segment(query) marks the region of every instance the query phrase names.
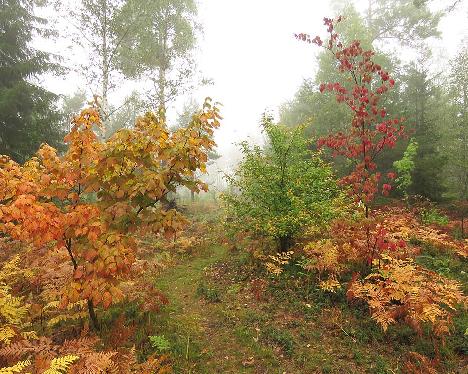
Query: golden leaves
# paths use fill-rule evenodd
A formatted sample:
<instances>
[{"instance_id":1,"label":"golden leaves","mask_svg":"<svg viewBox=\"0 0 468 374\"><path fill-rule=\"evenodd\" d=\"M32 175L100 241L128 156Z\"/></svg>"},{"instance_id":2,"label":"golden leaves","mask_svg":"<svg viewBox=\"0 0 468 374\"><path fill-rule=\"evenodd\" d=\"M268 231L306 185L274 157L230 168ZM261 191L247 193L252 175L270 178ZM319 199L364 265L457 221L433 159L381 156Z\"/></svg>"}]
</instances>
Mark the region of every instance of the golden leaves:
<instances>
[{"instance_id":1,"label":"golden leaves","mask_svg":"<svg viewBox=\"0 0 468 374\"><path fill-rule=\"evenodd\" d=\"M8 367L1 368L0 370L0 374L10 374L19 373L23 371L26 368L31 365L31 361L29 360L24 360L26 361L21 361L12 366Z\"/></svg>"},{"instance_id":2,"label":"golden leaves","mask_svg":"<svg viewBox=\"0 0 468 374\"><path fill-rule=\"evenodd\" d=\"M433 332L438 336L447 333L451 321L450 310L454 310L458 304L466 303L466 299L461 290L461 286L458 282L450 280L417 265L410 259L400 260L384 255L380 260L380 267L373 273L368 276L363 280L354 280L350 285L349 290L354 298L365 300L369 306L372 316L385 332L389 325L395 323L399 320L404 320L419 333L422 331L421 323L429 323L432 327Z\"/></svg>"},{"instance_id":3,"label":"golden leaves","mask_svg":"<svg viewBox=\"0 0 468 374\"><path fill-rule=\"evenodd\" d=\"M48 369L42 373L45 374L62 374L67 373L68 368L76 361L79 359L79 356L73 355L68 355L61 357L52 359L49 369Z\"/></svg>"},{"instance_id":4,"label":"golden leaves","mask_svg":"<svg viewBox=\"0 0 468 374\"><path fill-rule=\"evenodd\" d=\"M278 253L274 255L270 255L266 257L267 261L266 260L265 264L267 271L274 275L280 275L283 271L283 267L289 263L294 253L293 251L287 251L289 252Z\"/></svg>"},{"instance_id":5,"label":"golden leaves","mask_svg":"<svg viewBox=\"0 0 468 374\"><path fill-rule=\"evenodd\" d=\"M329 239L325 240L321 240L317 242L312 242L307 245L304 250L308 258L308 260L304 267L307 270L317 270L321 274L324 272L337 273L341 267L339 259L339 251L337 246Z\"/></svg>"},{"instance_id":6,"label":"golden leaves","mask_svg":"<svg viewBox=\"0 0 468 374\"><path fill-rule=\"evenodd\" d=\"M342 288L340 282L333 277L330 277L329 279L322 281L319 284L319 286L322 290L331 292L335 292L340 289Z\"/></svg>"},{"instance_id":7,"label":"golden leaves","mask_svg":"<svg viewBox=\"0 0 468 374\"><path fill-rule=\"evenodd\" d=\"M318 271L320 288L332 292L341 286L337 278L342 272L350 272L353 264L372 266L373 272L361 280L359 273L354 274L347 291L347 299L360 299L366 302L370 310L372 318L386 331L391 324L403 322L422 335L423 325L430 325L432 334L441 337L449 333L453 311L461 304L466 304L466 298L462 293L460 284L415 264L412 258L420 249L407 243L412 239L438 245L441 248L459 253L463 247L463 243L454 240L432 228L426 227L419 223L412 212L407 212L400 208L387 208L380 209L374 220L336 221L329 232L331 239L324 239L310 243L303 249L307 259L300 264L307 270ZM319 279L324 273L328 277L324 280Z\"/></svg>"}]
</instances>

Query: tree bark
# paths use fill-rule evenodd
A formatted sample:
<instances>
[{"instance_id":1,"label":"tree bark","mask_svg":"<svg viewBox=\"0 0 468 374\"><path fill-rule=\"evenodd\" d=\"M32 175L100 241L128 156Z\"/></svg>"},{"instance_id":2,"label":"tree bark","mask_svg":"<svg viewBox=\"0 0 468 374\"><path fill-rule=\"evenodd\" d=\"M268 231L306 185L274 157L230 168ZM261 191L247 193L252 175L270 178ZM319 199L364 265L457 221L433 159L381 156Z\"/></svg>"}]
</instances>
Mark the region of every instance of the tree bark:
<instances>
[{"instance_id":1,"label":"tree bark","mask_svg":"<svg viewBox=\"0 0 468 374\"><path fill-rule=\"evenodd\" d=\"M279 251L280 253L284 253L288 251L290 248L292 243L291 242L291 237L289 236L284 236L279 238Z\"/></svg>"},{"instance_id":2,"label":"tree bark","mask_svg":"<svg viewBox=\"0 0 468 374\"><path fill-rule=\"evenodd\" d=\"M100 329L100 327L98 319L96 314L95 311L92 299L87 299L88 313L89 313L90 321L92 326L95 331L99 331Z\"/></svg>"},{"instance_id":3,"label":"tree bark","mask_svg":"<svg viewBox=\"0 0 468 374\"><path fill-rule=\"evenodd\" d=\"M99 324L96 313L95 312L93 303L91 299L87 299L87 303L89 316L90 320L92 326L95 331L99 331L100 329ZM69 254L71 261L73 265L74 271L76 271L78 266L77 262L73 254L72 249L72 243L71 239L67 239L66 242L66 248Z\"/></svg>"},{"instance_id":4,"label":"tree bark","mask_svg":"<svg viewBox=\"0 0 468 374\"><path fill-rule=\"evenodd\" d=\"M107 0L104 0L102 12L103 16L101 32L102 42L102 94L101 113L103 124L106 125L107 123L109 113L108 102L109 70L109 56L107 35L108 31L108 21L107 17L108 9L108 5Z\"/></svg>"}]
</instances>

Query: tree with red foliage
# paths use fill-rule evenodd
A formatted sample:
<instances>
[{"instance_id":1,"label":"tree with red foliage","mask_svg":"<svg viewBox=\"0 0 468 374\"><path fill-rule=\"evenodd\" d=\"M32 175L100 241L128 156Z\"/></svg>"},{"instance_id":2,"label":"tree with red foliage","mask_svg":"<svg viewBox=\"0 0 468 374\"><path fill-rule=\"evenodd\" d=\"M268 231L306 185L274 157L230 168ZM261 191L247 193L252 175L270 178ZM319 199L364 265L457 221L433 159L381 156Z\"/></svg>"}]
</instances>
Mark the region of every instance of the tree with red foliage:
<instances>
[{"instance_id":1,"label":"tree with red foliage","mask_svg":"<svg viewBox=\"0 0 468 374\"><path fill-rule=\"evenodd\" d=\"M387 71L374 61L374 52L363 49L359 41L354 41L345 46L335 31L336 25L343 20L341 16L334 20L325 17L324 22L330 38L325 42L318 36L312 39L306 34L298 34L295 38L327 49L334 56L336 69L344 76L343 83L321 83L320 92L334 93L339 104L347 106L351 112L351 122L345 131L319 139L318 146L331 148L334 156L342 156L354 162L354 169L341 180L342 185L347 186L351 197L365 206L365 215L362 219L336 220L330 229L327 238L309 243L304 249L308 259L303 262L304 269L317 272L320 281L319 287L332 293L341 288L340 274L356 270L356 264L368 264L364 274L354 273L348 283L347 296L349 300L362 300L367 302L372 317L385 331L390 324L405 322L419 334L423 333L423 326L429 326L437 356L436 338L443 341L445 335L449 334L453 313L457 306L466 302L460 284L416 264L407 245L412 219L401 220L406 213L397 208L397 213L390 216L381 210L370 212L369 207L381 187L382 194L387 195L392 187L384 181L377 169L377 157L393 147L404 134L403 119L391 118L383 103L384 94L394 87L395 82ZM421 229L420 233L438 243L440 237ZM396 177L395 173L388 173L387 178L391 180ZM445 248L449 243L442 241Z\"/></svg>"},{"instance_id":2,"label":"tree with red foliage","mask_svg":"<svg viewBox=\"0 0 468 374\"><path fill-rule=\"evenodd\" d=\"M336 60L339 71L351 85L344 85L339 82L320 84L320 92L335 92L337 102L347 106L352 112L352 120L347 131L332 134L318 140L318 147L326 146L333 151L333 156L343 156L354 161L355 166L353 171L342 179L341 183L350 187L349 191L356 201L364 204L367 218L369 214L369 205L378 191L383 176L377 170L376 157L386 149L393 148L398 140L404 133L404 128L401 124L403 119L391 118L382 102L383 95L394 86L395 82L387 71L373 61L374 51L362 49L360 42L356 40L347 46L344 45L335 29L336 24L340 23L344 19L340 16L336 19L323 18L330 38L325 43L318 35L312 40L308 34L301 33L296 35L297 39L323 47L330 51ZM382 193L387 196L392 187L389 183L384 183L382 187ZM395 173L387 173L387 179L395 179Z\"/></svg>"},{"instance_id":3,"label":"tree with red foliage","mask_svg":"<svg viewBox=\"0 0 468 374\"><path fill-rule=\"evenodd\" d=\"M319 89L321 93L328 92L336 94L336 101L341 105L346 105L352 113L352 119L346 131L331 134L318 140L318 147L329 147L334 157L342 156L354 162L353 171L341 179L341 184L348 187L349 193L357 203L364 205L365 218L359 222L350 222L345 225L352 229L356 240L363 243L359 257L366 259L368 266L384 252L389 250L385 230L379 218L370 216L369 207L380 187L383 194L387 196L392 187L389 183L383 183L382 175L377 169L376 159L383 151L394 147L399 138L404 135L404 128L401 124L403 118L391 118L382 102L385 93L394 87L395 82L388 72L373 60L375 53L371 50L365 50L357 39L346 46L336 31L336 25L343 20L341 16L335 19L324 18L324 24L327 28L328 40L324 42L319 36L311 39L310 35L302 33L295 35L299 40L325 48L334 56L337 69L343 76L343 83L339 82L321 83ZM397 176L392 172L385 177L390 181Z\"/></svg>"}]
</instances>

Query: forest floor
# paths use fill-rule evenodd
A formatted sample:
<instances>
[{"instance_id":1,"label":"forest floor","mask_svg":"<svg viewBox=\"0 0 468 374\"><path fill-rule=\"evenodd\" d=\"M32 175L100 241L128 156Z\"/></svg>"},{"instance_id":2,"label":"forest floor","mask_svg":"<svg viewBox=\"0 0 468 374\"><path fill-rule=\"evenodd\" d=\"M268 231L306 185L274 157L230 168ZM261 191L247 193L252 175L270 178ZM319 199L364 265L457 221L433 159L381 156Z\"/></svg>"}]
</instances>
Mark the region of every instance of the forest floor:
<instances>
[{"instance_id":1,"label":"forest floor","mask_svg":"<svg viewBox=\"0 0 468 374\"><path fill-rule=\"evenodd\" d=\"M430 356L434 354L431 342L417 336L408 328L400 326L392 327L384 334L370 318L366 307L357 305L348 305L344 293L331 294L321 291L293 267L289 268L279 278L268 275L245 251L229 249L227 245L212 239L194 252L179 256L177 263L155 276L155 285L169 298L169 304L164 306L152 322L154 335L163 336L171 345L167 352L172 359L175 373L379 373L400 373L408 352L414 351ZM442 353L444 359L443 372L466 373L467 361L455 351L467 352L467 337L459 331L466 329L467 315L463 312L454 323L458 331ZM465 286L467 281L464 270L467 264L450 258L450 265L453 272L464 276ZM218 219L215 214L202 217L206 229L213 230ZM213 231L211 236L215 238L220 234Z\"/></svg>"}]
</instances>

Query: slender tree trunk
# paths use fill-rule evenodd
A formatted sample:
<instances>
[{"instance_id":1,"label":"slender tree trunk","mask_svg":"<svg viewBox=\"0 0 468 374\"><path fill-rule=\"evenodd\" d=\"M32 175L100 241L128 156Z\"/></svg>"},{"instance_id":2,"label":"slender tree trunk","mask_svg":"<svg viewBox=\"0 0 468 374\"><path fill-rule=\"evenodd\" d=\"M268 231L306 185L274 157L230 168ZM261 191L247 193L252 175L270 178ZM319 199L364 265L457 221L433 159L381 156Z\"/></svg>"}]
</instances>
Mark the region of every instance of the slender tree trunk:
<instances>
[{"instance_id":1,"label":"slender tree trunk","mask_svg":"<svg viewBox=\"0 0 468 374\"><path fill-rule=\"evenodd\" d=\"M96 314L95 311L92 299L87 299L88 312L92 326L95 331L99 331L100 329L99 322Z\"/></svg>"},{"instance_id":2,"label":"slender tree trunk","mask_svg":"<svg viewBox=\"0 0 468 374\"><path fill-rule=\"evenodd\" d=\"M107 0L104 0L102 12L103 12L103 17L101 30L102 42L102 96L101 113L103 124L107 125L108 118L109 114L108 99L109 79L109 62L108 39L108 21L107 17L108 13L108 5Z\"/></svg>"},{"instance_id":3,"label":"slender tree trunk","mask_svg":"<svg viewBox=\"0 0 468 374\"><path fill-rule=\"evenodd\" d=\"M98 320L97 316L95 312L93 303L91 299L87 299L88 313L89 313L90 321L92 326L95 331L99 331L100 329ZM71 261L72 262L74 271L76 271L78 266L77 262L73 254L72 249L72 240L67 238L66 243L66 248L69 254Z\"/></svg>"},{"instance_id":4,"label":"slender tree trunk","mask_svg":"<svg viewBox=\"0 0 468 374\"><path fill-rule=\"evenodd\" d=\"M160 30L159 45L161 46L161 50L158 68L158 90L157 94L158 108L166 111L166 103L167 99L166 95L167 89L167 75L169 67L168 61L169 59L167 51L168 51L168 31L167 24L164 24L163 28Z\"/></svg>"},{"instance_id":5,"label":"slender tree trunk","mask_svg":"<svg viewBox=\"0 0 468 374\"><path fill-rule=\"evenodd\" d=\"M166 87L167 83L166 78L166 71L164 67L160 66L158 69L158 87L157 100L158 108L161 109L166 110Z\"/></svg>"},{"instance_id":6,"label":"slender tree trunk","mask_svg":"<svg viewBox=\"0 0 468 374\"><path fill-rule=\"evenodd\" d=\"M372 24L372 0L368 0L367 15L367 24L368 28L371 28Z\"/></svg>"},{"instance_id":7,"label":"slender tree trunk","mask_svg":"<svg viewBox=\"0 0 468 374\"><path fill-rule=\"evenodd\" d=\"M289 236L284 236L279 238L279 251L280 253L284 253L288 251L290 249L291 245L291 237Z\"/></svg>"},{"instance_id":8,"label":"slender tree trunk","mask_svg":"<svg viewBox=\"0 0 468 374\"><path fill-rule=\"evenodd\" d=\"M467 146L468 144L466 136L467 132L463 130L468 125L467 121L468 93L468 86L464 84L463 89L463 100L462 121L462 134L463 141L462 160L462 172L463 186L462 199L461 229L462 239L465 239L465 229L464 224L466 213L468 206L464 205L468 203L466 203L468 192L468 170L464 167L467 163L466 158L468 153L467 150Z\"/></svg>"}]
</instances>

